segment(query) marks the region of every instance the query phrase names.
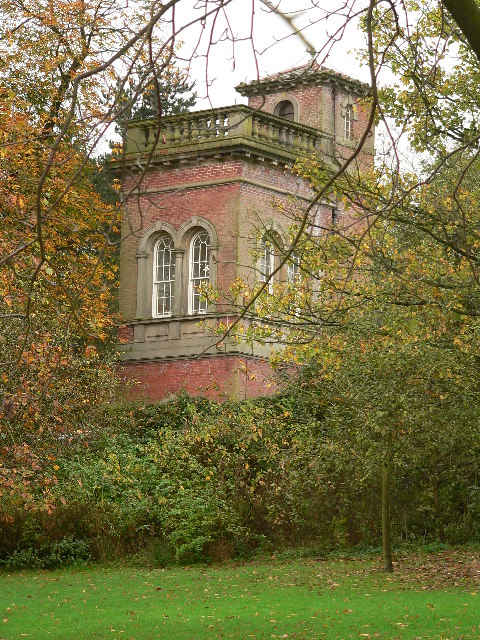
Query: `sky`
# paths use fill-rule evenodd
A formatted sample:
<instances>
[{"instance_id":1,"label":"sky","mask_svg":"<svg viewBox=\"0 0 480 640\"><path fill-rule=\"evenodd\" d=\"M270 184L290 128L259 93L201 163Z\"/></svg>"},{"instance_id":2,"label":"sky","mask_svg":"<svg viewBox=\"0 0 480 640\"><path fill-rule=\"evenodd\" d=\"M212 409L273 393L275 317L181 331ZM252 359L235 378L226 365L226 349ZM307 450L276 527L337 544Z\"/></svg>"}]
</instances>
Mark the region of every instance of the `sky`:
<instances>
[{"instance_id":1,"label":"sky","mask_svg":"<svg viewBox=\"0 0 480 640\"><path fill-rule=\"evenodd\" d=\"M233 89L237 84L257 78L257 65L259 75L263 76L308 63L311 59L304 42L292 33L291 28L279 17L268 12L259 0L233 0L223 15L219 16L212 32L212 20L207 21L204 28L197 24L182 31L180 36L184 43L179 54L190 62L190 77L195 80L198 97L196 109L224 106L247 101ZM297 26L317 51L321 50L339 25L332 17L325 21L321 8L312 8L310 0L275 0L275 5L293 17ZM364 46L364 37L353 24L330 52L325 62L325 49L318 59L328 67L368 82L368 69L361 66L353 50ZM186 0L180 3L175 17L177 27L185 25L200 13L195 0ZM324 5L329 6L337 4L334 0L328 0ZM255 55L252 48L251 32L253 36ZM200 36L200 46L194 52ZM254 17L252 22L252 5L254 10ZM233 36L236 42L232 46Z\"/></svg>"}]
</instances>

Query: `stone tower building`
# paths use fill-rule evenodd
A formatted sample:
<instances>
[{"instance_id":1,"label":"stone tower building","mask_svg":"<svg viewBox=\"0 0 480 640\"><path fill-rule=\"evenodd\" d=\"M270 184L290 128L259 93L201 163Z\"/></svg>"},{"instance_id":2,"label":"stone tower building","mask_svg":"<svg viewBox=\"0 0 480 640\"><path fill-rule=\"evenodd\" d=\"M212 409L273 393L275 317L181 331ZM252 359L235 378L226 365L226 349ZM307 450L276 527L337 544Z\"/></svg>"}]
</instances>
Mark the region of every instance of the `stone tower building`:
<instances>
[{"instance_id":1,"label":"stone tower building","mask_svg":"<svg viewBox=\"0 0 480 640\"><path fill-rule=\"evenodd\" d=\"M211 305L199 294L199 286L207 282L221 293L239 276L262 279L273 269L276 258L262 238L259 228L271 228L278 236L280 244L287 221L282 219L281 207L293 197L307 204L312 193L306 181L290 172L296 159L315 154L334 168L341 157L349 156L367 126L368 108L362 100L368 93L367 86L340 73L308 65L236 87L240 94L248 97L248 104L164 117L159 128L156 121L132 122L129 127L122 187L127 196L123 219L120 270L120 310L124 323L120 329L120 350L124 377L138 381L137 393L155 400L185 388L189 393L228 394L245 397L268 392L270 371L265 350L227 340L217 345L211 331L233 311L221 297ZM328 224L338 212L334 203L320 203L315 215ZM362 151L360 161L370 167L373 161L373 132ZM282 277L289 280L292 269L286 268Z\"/></svg>"}]
</instances>

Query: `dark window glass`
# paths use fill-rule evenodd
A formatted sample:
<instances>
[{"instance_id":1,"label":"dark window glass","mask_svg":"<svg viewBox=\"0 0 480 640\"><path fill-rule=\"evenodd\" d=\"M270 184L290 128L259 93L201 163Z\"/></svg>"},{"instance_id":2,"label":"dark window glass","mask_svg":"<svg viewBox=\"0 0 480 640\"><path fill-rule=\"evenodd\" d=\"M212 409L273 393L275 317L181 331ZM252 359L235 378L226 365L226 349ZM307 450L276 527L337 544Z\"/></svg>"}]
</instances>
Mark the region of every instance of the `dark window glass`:
<instances>
[{"instance_id":1,"label":"dark window glass","mask_svg":"<svg viewBox=\"0 0 480 640\"><path fill-rule=\"evenodd\" d=\"M276 115L292 121L294 120L294 105L289 101L283 101L278 104L276 111Z\"/></svg>"}]
</instances>

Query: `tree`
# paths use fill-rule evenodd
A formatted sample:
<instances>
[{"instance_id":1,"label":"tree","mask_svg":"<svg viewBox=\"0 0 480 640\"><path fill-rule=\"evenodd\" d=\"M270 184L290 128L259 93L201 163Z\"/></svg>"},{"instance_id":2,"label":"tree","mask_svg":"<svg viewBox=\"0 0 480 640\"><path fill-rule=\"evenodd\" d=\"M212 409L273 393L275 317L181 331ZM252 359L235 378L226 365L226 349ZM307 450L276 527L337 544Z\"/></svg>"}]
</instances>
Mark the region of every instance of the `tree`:
<instances>
[{"instance_id":1,"label":"tree","mask_svg":"<svg viewBox=\"0 0 480 640\"><path fill-rule=\"evenodd\" d=\"M412 202L404 201L404 208L367 225L363 210L359 210L357 224L330 229L328 233L305 234L295 248L303 274L294 285L274 285L274 291L258 296L255 311L259 322L248 326L249 338L284 344L283 350L276 353L276 359L291 366L308 367L311 373L307 380L300 378L302 390L318 397L327 419L326 430L345 452L352 451L360 483L377 476L381 508L385 570L392 570L390 511L392 477L419 466L419 456L423 455L423 465L430 470L432 493L438 492L438 483L448 470L439 470L438 461L451 459L452 443L461 443L466 451L473 451L478 437L478 327L475 283L471 276L471 265L457 252L425 232L429 221L436 220L444 194L428 188ZM457 195L475 218L478 186L473 181L457 191ZM363 176L361 185L366 203L368 193L384 202L381 182L374 174L370 181ZM445 171L441 183L448 192L457 174ZM353 190L350 178L343 193L360 195L360 184ZM325 170L320 166L312 175L321 182ZM472 470L476 467L475 457L467 460ZM254 297L256 292L247 290L247 297Z\"/></svg>"},{"instance_id":2,"label":"tree","mask_svg":"<svg viewBox=\"0 0 480 640\"><path fill-rule=\"evenodd\" d=\"M155 42L162 45L163 88L168 96L168 108L175 109L189 103L186 98L175 99L175 83L185 90L184 75L172 68L172 50L151 32L156 20L146 14L129 10L128 3L66 3L41 1L0 3L2 22L0 29L0 178L2 185L0 192L0 348L2 365L0 403L1 432L0 489L11 497L28 494L31 481L40 486L45 480L46 505L49 509L49 488L55 480L55 459L59 448L74 439L82 440L100 425L101 405L115 397L118 386L113 370L112 347L116 339L115 314L117 267L118 224L121 201L117 180L98 157L103 133L116 116L121 122L125 111L136 106L145 88L147 96L158 69L130 78L130 68L148 60ZM123 86L129 86L130 98L123 99Z\"/></svg>"},{"instance_id":3,"label":"tree","mask_svg":"<svg viewBox=\"0 0 480 640\"><path fill-rule=\"evenodd\" d=\"M304 277L293 286L269 296L269 281L253 291L247 291L248 314L254 310L262 324L249 330L255 339L276 341L287 345L281 357L289 363L314 363L322 384L330 391L329 377L335 378L332 412L354 425L348 432L350 446L369 443L372 452L380 441L374 458L382 470L384 568L392 570L388 491L391 467L401 448L414 449L426 415L432 421L436 404L445 394L452 402L448 415L437 411L433 425L460 442L476 429L476 388L469 382L476 374L478 319L478 135L476 117L479 60L462 16L451 10L457 24L445 10L450 3L369 3L354 3L362 17L368 43L365 58L370 68L372 87L372 115L385 126L385 147L377 156L375 171L361 175L353 168L364 138L347 159L339 159L336 173L309 160L298 166L299 174L310 178L317 194L308 209L292 215L292 244L283 254L277 272L294 256ZM314 226L313 205L325 198L342 202L349 213L345 222L328 229ZM425 154L406 164L401 139L407 137L411 150ZM414 364L429 381L425 388L411 372ZM395 74L394 82L380 84L385 69ZM428 449L435 458L434 445L439 434L431 431ZM480 13L475 3L473 15Z\"/></svg>"},{"instance_id":4,"label":"tree","mask_svg":"<svg viewBox=\"0 0 480 640\"><path fill-rule=\"evenodd\" d=\"M177 68L171 66L164 69L162 73L157 72L158 80L157 86L153 85L149 85L139 98L132 108L132 119L149 119L162 116L179 114L187 111L195 105L196 97L196 93L190 94L194 87L195 82L188 82L188 77Z\"/></svg>"},{"instance_id":5,"label":"tree","mask_svg":"<svg viewBox=\"0 0 480 640\"><path fill-rule=\"evenodd\" d=\"M348 322L344 322L341 328L324 328L309 348L305 347L305 361L310 364L308 381L301 378L303 388L316 398L325 412L325 430L346 459L350 452L355 476L351 480L360 484L377 479L379 509L381 513L384 568L392 572L391 509L396 510L391 497L395 481L405 483L405 476L420 468L429 477L428 486L434 498L434 513L439 514L438 487L449 474L448 465L463 462L475 473L476 461L469 453L475 451L478 440L478 384L471 382L478 378L478 358L444 321L441 313L430 311L422 313L405 306L394 307L387 301L376 297L368 303L364 298L362 305L350 310ZM299 356L299 348L292 347L295 357ZM411 513L420 505L410 504ZM451 453L460 446L460 455Z\"/></svg>"}]
</instances>

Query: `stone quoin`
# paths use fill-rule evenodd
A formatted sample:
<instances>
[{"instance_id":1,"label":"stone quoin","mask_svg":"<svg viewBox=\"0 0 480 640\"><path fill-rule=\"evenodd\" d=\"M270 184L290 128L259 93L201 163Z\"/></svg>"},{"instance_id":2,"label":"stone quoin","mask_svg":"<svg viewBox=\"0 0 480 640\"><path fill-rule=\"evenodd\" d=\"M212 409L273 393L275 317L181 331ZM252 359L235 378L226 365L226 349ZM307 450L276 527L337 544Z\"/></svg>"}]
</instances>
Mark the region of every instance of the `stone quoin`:
<instances>
[{"instance_id":1,"label":"stone quoin","mask_svg":"<svg viewBox=\"0 0 480 640\"><path fill-rule=\"evenodd\" d=\"M343 74L313 64L237 86L237 91L248 98L248 106L239 105L164 117L159 120L130 122L121 170L125 204L123 213L120 264L120 311L123 322L119 329L120 368L124 379L135 381L131 394L156 401L182 390L194 395L250 397L268 393L277 388L274 375L268 363L269 349L220 337L213 332L220 322L231 322L238 313L221 295L238 276L253 282L264 279L278 259L263 242L261 230L270 229L282 244L291 221L285 213L295 197L296 207L307 207L313 193L306 181L291 171L296 160L314 155L335 170L352 152L369 123L368 86ZM312 215L327 228L344 214L338 202L320 202ZM357 159L360 168L373 166L374 138L372 130ZM219 292L215 303L209 303L200 292L205 284ZM279 279L291 277L287 265Z\"/></svg>"}]
</instances>

